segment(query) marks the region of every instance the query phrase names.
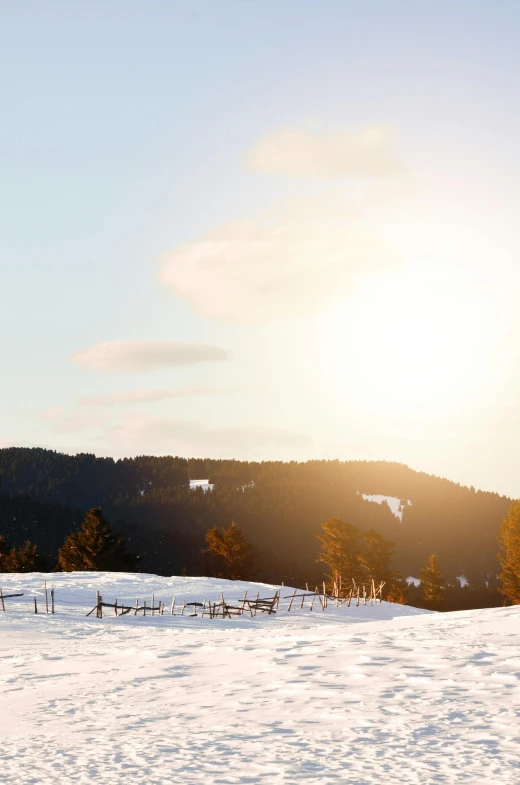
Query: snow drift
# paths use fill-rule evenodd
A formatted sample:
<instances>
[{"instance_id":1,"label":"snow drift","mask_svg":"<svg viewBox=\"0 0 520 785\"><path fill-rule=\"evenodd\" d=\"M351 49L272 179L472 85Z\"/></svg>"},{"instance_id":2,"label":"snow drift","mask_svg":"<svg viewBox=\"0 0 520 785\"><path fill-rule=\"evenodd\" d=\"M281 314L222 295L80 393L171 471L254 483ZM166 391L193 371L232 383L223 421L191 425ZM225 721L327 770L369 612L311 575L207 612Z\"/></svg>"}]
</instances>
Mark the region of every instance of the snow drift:
<instances>
[{"instance_id":1,"label":"snow drift","mask_svg":"<svg viewBox=\"0 0 520 785\"><path fill-rule=\"evenodd\" d=\"M1 751L3 782L7 785L37 783L163 784L178 783L371 783L518 783L520 776L518 760L520 687L520 607L440 614L384 603L371 606L284 610L286 602L275 616L240 617L232 620L179 616L85 618L99 589L107 600L129 601L154 596L169 605L173 595L179 600L241 596L274 591L276 587L204 579L106 573L75 573L55 575L1 575L3 593L25 592L23 597L6 600L6 613L0 611ZM56 615L34 614L32 595L37 594L41 611L43 579L55 585Z\"/></svg>"}]
</instances>

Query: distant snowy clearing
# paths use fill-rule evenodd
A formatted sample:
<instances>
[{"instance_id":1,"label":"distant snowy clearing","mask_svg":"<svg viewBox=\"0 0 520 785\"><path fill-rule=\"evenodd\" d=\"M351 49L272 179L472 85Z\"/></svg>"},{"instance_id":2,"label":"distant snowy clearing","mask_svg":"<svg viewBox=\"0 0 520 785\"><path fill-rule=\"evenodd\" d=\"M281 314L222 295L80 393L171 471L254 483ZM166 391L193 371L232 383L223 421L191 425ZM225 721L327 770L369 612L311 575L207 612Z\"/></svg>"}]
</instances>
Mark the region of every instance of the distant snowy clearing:
<instances>
[{"instance_id":1,"label":"distant snowy clearing","mask_svg":"<svg viewBox=\"0 0 520 785\"><path fill-rule=\"evenodd\" d=\"M14 785L73 783L171 785L190 783L296 783L376 785L395 783L485 783L507 785L520 782L518 757L520 689L520 607L436 614L387 603L360 606L286 610L288 601L283 599L277 615L221 619L166 615L85 617L100 591L107 602L161 599L169 609L173 594L178 602L248 595L270 596L278 587L205 579L107 573L0 575L4 595L24 590L24 596L6 600L6 613L0 612L1 752L3 783ZM56 587L56 615L44 615L43 580ZM39 615L34 615L33 595L37 595ZM282 598L292 593L285 587Z\"/></svg>"},{"instance_id":2,"label":"distant snowy clearing","mask_svg":"<svg viewBox=\"0 0 520 785\"><path fill-rule=\"evenodd\" d=\"M412 504L410 500L406 500L406 504L404 506L400 498L390 496L378 495L360 494L365 501L381 504L386 501L393 515L399 519L402 523L404 507Z\"/></svg>"}]
</instances>

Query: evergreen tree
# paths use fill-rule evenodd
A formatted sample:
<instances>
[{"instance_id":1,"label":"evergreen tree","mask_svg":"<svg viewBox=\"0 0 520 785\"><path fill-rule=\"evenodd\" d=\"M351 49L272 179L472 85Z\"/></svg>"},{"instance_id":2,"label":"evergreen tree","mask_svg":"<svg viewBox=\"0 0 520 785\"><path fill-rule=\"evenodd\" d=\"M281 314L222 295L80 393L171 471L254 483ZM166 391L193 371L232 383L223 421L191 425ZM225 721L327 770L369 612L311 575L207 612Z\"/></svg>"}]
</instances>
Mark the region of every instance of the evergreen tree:
<instances>
[{"instance_id":1,"label":"evergreen tree","mask_svg":"<svg viewBox=\"0 0 520 785\"><path fill-rule=\"evenodd\" d=\"M40 553L37 545L28 539L23 545L17 548L12 547L2 560L5 567L5 572L19 572L21 573L46 571L47 567L46 559Z\"/></svg>"},{"instance_id":2,"label":"evergreen tree","mask_svg":"<svg viewBox=\"0 0 520 785\"><path fill-rule=\"evenodd\" d=\"M9 546L4 537L0 535L0 572L32 572L45 571L47 568L47 562L44 556L40 554L38 546L29 539L22 545L18 547L13 546Z\"/></svg>"},{"instance_id":3,"label":"evergreen tree","mask_svg":"<svg viewBox=\"0 0 520 785\"><path fill-rule=\"evenodd\" d=\"M431 610L441 610L444 600L444 591L445 581L442 573L440 569L436 555L432 554L427 560L420 572L421 588L425 607Z\"/></svg>"},{"instance_id":4,"label":"evergreen tree","mask_svg":"<svg viewBox=\"0 0 520 785\"><path fill-rule=\"evenodd\" d=\"M361 548L359 556L360 563L363 569L363 579L373 580L378 583L382 581L388 584L392 574L389 563L395 548L394 544L377 533L374 529L370 529L369 531L363 534Z\"/></svg>"},{"instance_id":5,"label":"evergreen tree","mask_svg":"<svg viewBox=\"0 0 520 785\"><path fill-rule=\"evenodd\" d=\"M254 559L254 552L242 529L236 522L232 521L227 529L216 526L209 529L206 534L206 541L208 546L203 552L211 556L216 566L217 576L234 580L247 580L251 577Z\"/></svg>"},{"instance_id":6,"label":"evergreen tree","mask_svg":"<svg viewBox=\"0 0 520 785\"><path fill-rule=\"evenodd\" d=\"M330 578L331 582L338 581L340 576L344 586L353 579L357 581L362 578L362 567L360 562L359 529L337 518L332 518L322 524L323 535L317 537L322 543L318 561L328 565L330 572Z\"/></svg>"},{"instance_id":7,"label":"evergreen tree","mask_svg":"<svg viewBox=\"0 0 520 785\"><path fill-rule=\"evenodd\" d=\"M501 524L499 537L500 549L498 556L502 570L499 576L502 586L500 590L513 606L520 604L520 500L512 504L506 517Z\"/></svg>"},{"instance_id":8,"label":"evergreen tree","mask_svg":"<svg viewBox=\"0 0 520 785\"><path fill-rule=\"evenodd\" d=\"M104 518L100 508L93 508L88 513L79 530L69 535L58 553L58 568L63 571L124 571L133 572L138 571L139 563L139 557L129 552L125 541L123 537L113 532Z\"/></svg>"},{"instance_id":9,"label":"evergreen tree","mask_svg":"<svg viewBox=\"0 0 520 785\"><path fill-rule=\"evenodd\" d=\"M407 604L409 587L407 580L403 577L401 571L396 570L389 582L389 584L384 588L383 595L387 601L398 604Z\"/></svg>"},{"instance_id":10,"label":"evergreen tree","mask_svg":"<svg viewBox=\"0 0 520 785\"><path fill-rule=\"evenodd\" d=\"M4 537L0 535L0 572L9 572L8 565L8 557L10 552L10 548L6 541Z\"/></svg>"}]
</instances>

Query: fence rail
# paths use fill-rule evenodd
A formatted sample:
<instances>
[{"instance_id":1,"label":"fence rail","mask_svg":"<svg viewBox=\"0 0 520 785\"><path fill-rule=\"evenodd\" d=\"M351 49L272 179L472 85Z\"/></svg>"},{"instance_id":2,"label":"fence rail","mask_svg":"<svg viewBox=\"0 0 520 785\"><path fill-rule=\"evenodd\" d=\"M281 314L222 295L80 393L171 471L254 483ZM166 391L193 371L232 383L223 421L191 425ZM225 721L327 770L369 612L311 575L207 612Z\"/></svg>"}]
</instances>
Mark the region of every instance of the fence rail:
<instances>
[{"instance_id":1,"label":"fence rail","mask_svg":"<svg viewBox=\"0 0 520 785\"><path fill-rule=\"evenodd\" d=\"M175 595L167 608L162 600L156 600L153 594L150 602L137 600L132 606L126 602L106 602L98 590L94 606L86 615L88 617L95 613L97 618L103 618L103 611L111 609L116 617L133 614L135 616L157 615L186 616L194 617L198 616L223 619L247 615L254 617L258 614L273 615L280 611L290 612L299 605L299 610L307 607L310 612L316 609L326 610L330 601L337 607L342 604L359 606L381 602L384 582L377 584L372 580L367 584L358 584L353 578L347 592L342 587L341 577L334 581L328 592L325 582L320 587L316 586L313 592L308 585L303 589L295 588L292 593L285 596L281 595L283 588L276 590L273 596L261 598L258 592L255 597L249 597L246 590L242 599L226 600L222 592L219 601L209 599L184 601L182 605L177 604ZM55 590L53 586L49 591L44 583L45 613L55 614ZM5 600L24 596L24 592L5 594L0 586L0 604L2 611L6 611ZM34 613L38 614L37 598L33 595L34 605ZM68 605L73 604L68 600L62 600ZM284 608L280 604L287 602Z\"/></svg>"}]
</instances>

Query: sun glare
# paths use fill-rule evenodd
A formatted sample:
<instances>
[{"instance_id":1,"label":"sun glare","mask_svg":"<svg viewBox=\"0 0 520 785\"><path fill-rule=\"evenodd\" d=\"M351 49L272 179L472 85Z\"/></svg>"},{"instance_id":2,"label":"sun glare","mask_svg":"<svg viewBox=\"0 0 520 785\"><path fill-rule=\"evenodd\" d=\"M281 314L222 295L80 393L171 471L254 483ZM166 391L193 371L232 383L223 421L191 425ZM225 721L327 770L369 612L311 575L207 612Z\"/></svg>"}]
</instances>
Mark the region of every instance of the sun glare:
<instances>
[{"instance_id":1,"label":"sun glare","mask_svg":"<svg viewBox=\"0 0 520 785\"><path fill-rule=\"evenodd\" d=\"M385 286L365 290L363 298L343 301L330 311L319 331L322 363L333 370L337 393L343 402L347 400L357 410L380 416L401 417L428 422L440 417L447 418L478 407L488 401L500 379L500 356L495 349L498 342L494 327L486 323L478 300L464 292L445 291L440 285L430 285L416 275L407 277L400 272L385 276Z\"/></svg>"}]
</instances>

